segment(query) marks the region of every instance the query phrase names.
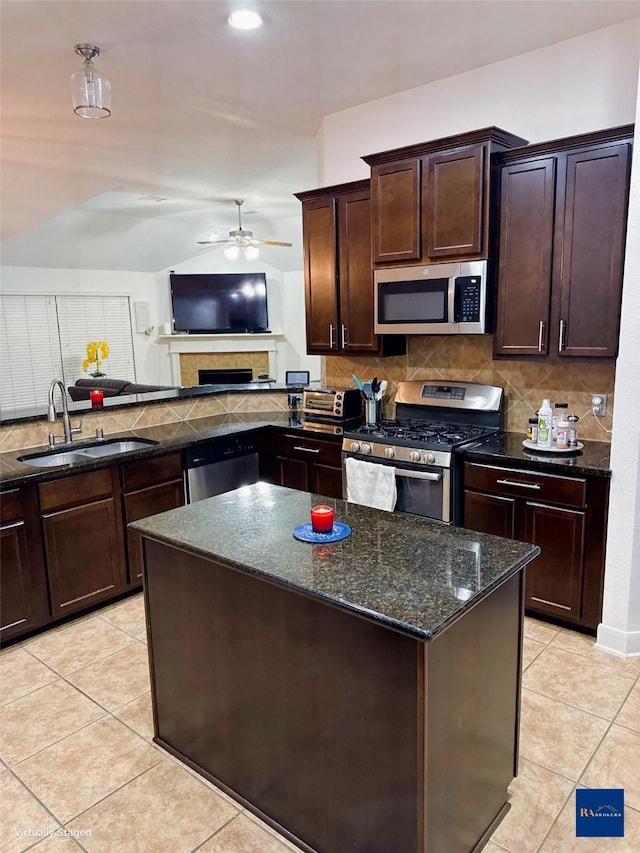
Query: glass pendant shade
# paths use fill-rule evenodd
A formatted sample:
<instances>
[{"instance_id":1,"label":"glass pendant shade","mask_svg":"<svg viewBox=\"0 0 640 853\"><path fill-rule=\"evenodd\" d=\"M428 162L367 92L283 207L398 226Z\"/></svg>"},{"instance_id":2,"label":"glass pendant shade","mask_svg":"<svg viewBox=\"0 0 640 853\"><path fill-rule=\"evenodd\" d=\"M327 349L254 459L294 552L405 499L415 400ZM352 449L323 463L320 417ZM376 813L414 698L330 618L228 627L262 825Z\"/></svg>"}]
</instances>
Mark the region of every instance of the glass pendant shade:
<instances>
[{"instance_id":1,"label":"glass pendant shade","mask_svg":"<svg viewBox=\"0 0 640 853\"><path fill-rule=\"evenodd\" d=\"M94 45L82 44L75 46L75 52L84 57L84 62L81 68L71 75L70 82L72 101L74 111L79 117L95 119L105 118L111 116L111 82L97 70L93 64L92 59L100 54L100 49Z\"/></svg>"},{"instance_id":2,"label":"glass pendant shade","mask_svg":"<svg viewBox=\"0 0 640 853\"><path fill-rule=\"evenodd\" d=\"M253 245L250 245L244 248L244 255L247 260L252 260L256 259L259 255L259 248Z\"/></svg>"},{"instance_id":3,"label":"glass pendant shade","mask_svg":"<svg viewBox=\"0 0 640 853\"><path fill-rule=\"evenodd\" d=\"M224 249L224 253L228 260L236 260L239 256L240 250L239 246L234 244L229 246Z\"/></svg>"}]
</instances>

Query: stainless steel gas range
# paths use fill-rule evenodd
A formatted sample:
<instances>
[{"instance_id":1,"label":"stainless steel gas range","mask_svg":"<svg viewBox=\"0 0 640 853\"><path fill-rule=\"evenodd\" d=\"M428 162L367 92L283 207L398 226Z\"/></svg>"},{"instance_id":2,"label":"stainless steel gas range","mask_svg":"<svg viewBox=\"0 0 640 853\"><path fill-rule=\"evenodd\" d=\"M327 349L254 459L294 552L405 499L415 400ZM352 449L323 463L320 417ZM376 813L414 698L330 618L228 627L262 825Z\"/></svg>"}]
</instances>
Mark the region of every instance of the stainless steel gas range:
<instances>
[{"instance_id":1,"label":"stainless steel gas range","mask_svg":"<svg viewBox=\"0 0 640 853\"><path fill-rule=\"evenodd\" d=\"M399 382L395 398L396 418L345 430L342 443L344 496L347 497L348 483L346 459L352 457L371 464L391 466L395 469L397 496L395 510L447 523L460 524L462 511L461 474L458 451L480 443L486 438L502 431L504 420L504 390L500 387L473 383L421 380Z\"/></svg>"}]
</instances>

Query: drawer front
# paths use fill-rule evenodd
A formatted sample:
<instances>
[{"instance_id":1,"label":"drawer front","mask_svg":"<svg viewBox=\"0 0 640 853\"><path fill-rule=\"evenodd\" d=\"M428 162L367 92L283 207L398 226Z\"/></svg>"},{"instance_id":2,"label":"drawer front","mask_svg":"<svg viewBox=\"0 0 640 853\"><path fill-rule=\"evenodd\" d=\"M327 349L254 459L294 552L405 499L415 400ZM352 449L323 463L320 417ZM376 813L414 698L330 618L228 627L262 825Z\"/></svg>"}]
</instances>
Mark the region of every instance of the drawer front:
<instances>
[{"instance_id":1,"label":"drawer front","mask_svg":"<svg viewBox=\"0 0 640 853\"><path fill-rule=\"evenodd\" d=\"M0 523L6 523L20 519L22 515L20 496L19 489L8 491L0 494Z\"/></svg>"},{"instance_id":2,"label":"drawer front","mask_svg":"<svg viewBox=\"0 0 640 853\"><path fill-rule=\"evenodd\" d=\"M341 467L341 442L323 441L300 435L294 435L285 433L277 437L276 442L278 455L336 466Z\"/></svg>"},{"instance_id":3,"label":"drawer front","mask_svg":"<svg viewBox=\"0 0 640 853\"><path fill-rule=\"evenodd\" d=\"M40 484L39 489L41 511L47 511L70 506L112 495L112 468L107 468L93 472L69 477L62 479Z\"/></svg>"},{"instance_id":4,"label":"drawer front","mask_svg":"<svg viewBox=\"0 0 640 853\"><path fill-rule=\"evenodd\" d=\"M586 480L559 476L533 471L518 469L509 469L466 462L464 470L464 485L466 489L473 489L490 493L543 501L581 508L586 504Z\"/></svg>"},{"instance_id":5,"label":"drawer front","mask_svg":"<svg viewBox=\"0 0 640 853\"><path fill-rule=\"evenodd\" d=\"M183 471L182 458L180 452L163 456L134 462L122 467L123 490L128 493L160 483L181 478Z\"/></svg>"}]
</instances>

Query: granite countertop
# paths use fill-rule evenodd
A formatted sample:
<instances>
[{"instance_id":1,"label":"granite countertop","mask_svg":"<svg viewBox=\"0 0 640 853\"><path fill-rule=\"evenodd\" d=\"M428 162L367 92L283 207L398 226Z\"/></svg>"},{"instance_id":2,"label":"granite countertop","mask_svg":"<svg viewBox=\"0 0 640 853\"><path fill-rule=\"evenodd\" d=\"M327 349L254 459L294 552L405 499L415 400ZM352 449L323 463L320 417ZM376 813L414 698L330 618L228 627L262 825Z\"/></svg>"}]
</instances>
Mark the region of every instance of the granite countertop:
<instances>
[{"instance_id":1,"label":"granite countertop","mask_svg":"<svg viewBox=\"0 0 640 853\"><path fill-rule=\"evenodd\" d=\"M133 430L124 430L115 435L108 435L104 440L138 438L158 441L157 445L124 454L103 457L73 465L66 465L48 468L39 468L20 461L19 457L49 452L50 448L46 446L26 448L22 450L0 453L0 489L6 490L30 483L35 483L94 470L116 464L126 464L130 462L183 450L187 447L214 440L225 436L272 427L296 431L329 440L342 441L341 427L330 424L321 424L305 421L296 414L281 410L276 412L266 412L218 415ZM96 444L97 440L88 441L74 440L71 445L57 445L55 452L77 449Z\"/></svg>"},{"instance_id":2,"label":"granite countertop","mask_svg":"<svg viewBox=\"0 0 640 853\"><path fill-rule=\"evenodd\" d=\"M129 529L203 557L218 559L229 565L359 614L423 641L432 638L541 552L537 546L447 526L397 513L391 513L264 483L259 483L132 523ZM353 528L350 537L332 544L310 544L294 539L292 529L309 520L311 507L318 502L333 504L336 518Z\"/></svg>"},{"instance_id":3,"label":"granite countertop","mask_svg":"<svg viewBox=\"0 0 640 853\"><path fill-rule=\"evenodd\" d=\"M525 435L518 433L507 432L495 438L490 438L479 446L463 451L463 457L469 461L496 464L504 464L510 467L517 467L576 477L587 475L610 478L610 444L606 442L584 441L584 447L580 451L561 455L542 451L529 450L522 445Z\"/></svg>"}]
</instances>

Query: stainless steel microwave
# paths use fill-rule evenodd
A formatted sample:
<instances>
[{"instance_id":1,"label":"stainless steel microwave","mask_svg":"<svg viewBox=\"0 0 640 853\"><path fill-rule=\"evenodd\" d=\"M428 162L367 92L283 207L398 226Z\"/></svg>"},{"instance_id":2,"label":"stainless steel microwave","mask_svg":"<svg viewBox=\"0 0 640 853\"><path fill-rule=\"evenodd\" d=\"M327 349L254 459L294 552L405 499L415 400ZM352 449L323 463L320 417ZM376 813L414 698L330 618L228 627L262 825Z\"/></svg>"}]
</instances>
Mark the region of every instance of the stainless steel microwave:
<instances>
[{"instance_id":1,"label":"stainless steel microwave","mask_svg":"<svg viewBox=\"0 0 640 853\"><path fill-rule=\"evenodd\" d=\"M412 334L416 335L437 334L481 334L492 331L487 294L488 282L488 261L477 261L382 269L376 270L374 274L374 288L375 332L379 334Z\"/></svg>"}]
</instances>

